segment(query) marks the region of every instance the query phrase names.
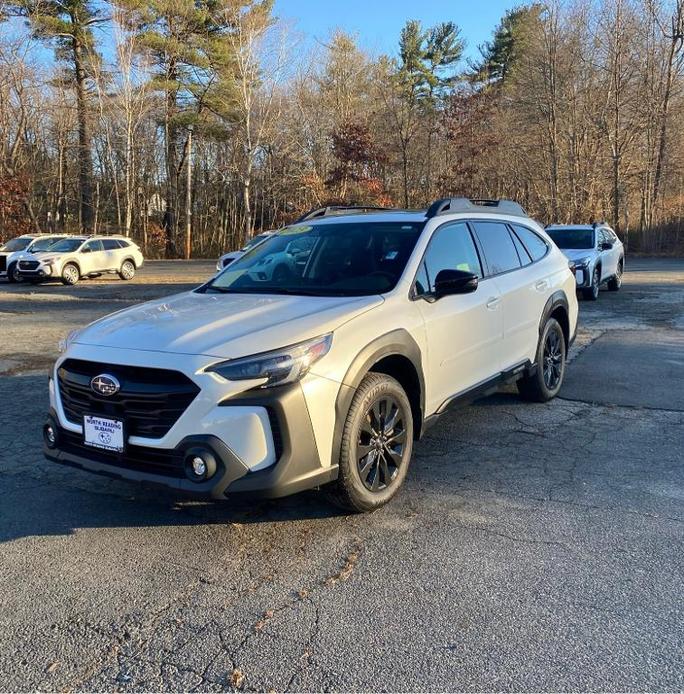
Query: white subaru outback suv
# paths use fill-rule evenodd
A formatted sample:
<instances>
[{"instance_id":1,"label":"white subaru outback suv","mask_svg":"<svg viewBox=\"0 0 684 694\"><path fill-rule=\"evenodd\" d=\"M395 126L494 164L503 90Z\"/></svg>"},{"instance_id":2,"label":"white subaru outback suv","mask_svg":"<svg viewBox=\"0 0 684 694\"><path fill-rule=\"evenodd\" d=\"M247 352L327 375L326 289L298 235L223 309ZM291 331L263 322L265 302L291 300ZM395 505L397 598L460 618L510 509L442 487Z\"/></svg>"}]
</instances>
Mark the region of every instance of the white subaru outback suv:
<instances>
[{"instance_id":1,"label":"white subaru outback suv","mask_svg":"<svg viewBox=\"0 0 684 694\"><path fill-rule=\"evenodd\" d=\"M44 252L54 244L67 237L65 234L26 234L12 239L0 246L0 278L6 277L9 282L20 282L22 279L17 270L17 260L22 256Z\"/></svg>"},{"instance_id":2,"label":"white subaru outback suv","mask_svg":"<svg viewBox=\"0 0 684 694\"><path fill-rule=\"evenodd\" d=\"M45 252L31 256L24 254L17 260L17 272L20 278L35 281L50 279L60 279L65 285L75 285L82 277L96 277L106 273L119 275L122 280L132 280L137 270L143 265L143 256L138 246L129 238L122 236L76 236L65 238L52 246Z\"/></svg>"},{"instance_id":3,"label":"white subaru outback suv","mask_svg":"<svg viewBox=\"0 0 684 694\"><path fill-rule=\"evenodd\" d=\"M394 211L307 216L264 241L204 285L192 291L129 308L99 320L67 337L49 382L51 410L43 431L45 454L49 460L112 476L154 483L219 498L241 491L276 497L323 485L337 502L356 511L372 511L392 498L406 478L415 441L449 408L495 390L502 383L516 381L523 398L546 402L558 393L564 377L567 350L575 335L578 313L574 279L566 259L541 228L516 203L444 199L422 212ZM291 266L286 276L255 280L254 269L270 256L280 256L294 239L310 239L308 258Z\"/></svg>"}]
</instances>

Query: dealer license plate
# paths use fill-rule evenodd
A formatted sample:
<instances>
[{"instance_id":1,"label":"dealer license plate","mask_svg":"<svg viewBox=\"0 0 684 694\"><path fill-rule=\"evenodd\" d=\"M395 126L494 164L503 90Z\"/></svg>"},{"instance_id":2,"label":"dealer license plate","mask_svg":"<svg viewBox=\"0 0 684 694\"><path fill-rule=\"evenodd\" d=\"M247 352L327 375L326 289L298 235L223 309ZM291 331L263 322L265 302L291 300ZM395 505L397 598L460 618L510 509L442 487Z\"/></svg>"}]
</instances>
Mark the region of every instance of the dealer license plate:
<instances>
[{"instance_id":1,"label":"dealer license plate","mask_svg":"<svg viewBox=\"0 0 684 694\"><path fill-rule=\"evenodd\" d=\"M124 451L124 426L122 421L97 416L85 415L83 427L84 443L87 445L106 450L120 453Z\"/></svg>"}]
</instances>

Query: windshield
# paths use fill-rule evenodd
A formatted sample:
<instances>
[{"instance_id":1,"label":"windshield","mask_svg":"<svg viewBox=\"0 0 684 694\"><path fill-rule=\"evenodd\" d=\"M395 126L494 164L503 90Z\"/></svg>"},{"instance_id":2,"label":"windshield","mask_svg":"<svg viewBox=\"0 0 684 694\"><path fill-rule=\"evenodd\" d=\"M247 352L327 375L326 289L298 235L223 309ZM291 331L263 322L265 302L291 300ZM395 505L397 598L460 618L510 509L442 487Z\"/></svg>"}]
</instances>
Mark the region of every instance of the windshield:
<instances>
[{"instance_id":1,"label":"windshield","mask_svg":"<svg viewBox=\"0 0 684 694\"><path fill-rule=\"evenodd\" d=\"M275 234L237 260L200 290L205 292L292 294L323 296L360 296L384 293L394 288L402 273L424 226L424 222L355 222L338 224L300 225L289 227Z\"/></svg>"},{"instance_id":2,"label":"windshield","mask_svg":"<svg viewBox=\"0 0 684 694\"><path fill-rule=\"evenodd\" d=\"M60 237L50 237L36 240L30 247L29 250L31 253L35 253L44 251L51 247L54 244L62 240Z\"/></svg>"},{"instance_id":3,"label":"windshield","mask_svg":"<svg viewBox=\"0 0 684 694\"><path fill-rule=\"evenodd\" d=\"M546 229L547 232L559 248L564 249L594 249L594 229L580 229L562 228L560 229Z\"/></svg>"},{"instance_id":4,"label":"windshield","mask_svg":"<svg viewBox=\"0 0 684 694\"><path fill-rule=\"evenodd\" d=\"M73 252L77 250L83 243L86 240L82 238L65 238L57 243L50 247L50 252Z\"/></svg>"},{"instance_id":5,"label":"windshield","mask_svg":"<svg viewBox=\"0 0 684 694\"><path fill-rule=\"evenodd\" d=\"M0 251L11 252L15 252L25 250L31 241L31 238L21 237L9 240L6 244L0 246Z\"/></svg>"}]
</instances>

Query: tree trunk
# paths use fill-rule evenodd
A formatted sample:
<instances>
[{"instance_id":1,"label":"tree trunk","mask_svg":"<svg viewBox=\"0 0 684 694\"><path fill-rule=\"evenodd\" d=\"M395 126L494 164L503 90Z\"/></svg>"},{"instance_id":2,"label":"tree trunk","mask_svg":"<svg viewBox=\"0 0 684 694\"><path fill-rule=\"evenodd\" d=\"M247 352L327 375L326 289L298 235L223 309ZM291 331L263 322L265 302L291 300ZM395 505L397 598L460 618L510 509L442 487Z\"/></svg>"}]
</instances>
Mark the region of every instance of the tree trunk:
<instances>
[{"instance_id":1,"label":"tree trunk","mask_svg":"<svg viewBox=\"0 0 684 694\"><path fill-rule=\"evenodd\" d=\"M89 122L86 74L83 62L83 48L78 38L72 38L72 48L75 72L79 147L78 154L79 208L79 225L81 230L87 232L92 231L93 220L92 187L93 170Z\"/></svg>"}]
</instances>

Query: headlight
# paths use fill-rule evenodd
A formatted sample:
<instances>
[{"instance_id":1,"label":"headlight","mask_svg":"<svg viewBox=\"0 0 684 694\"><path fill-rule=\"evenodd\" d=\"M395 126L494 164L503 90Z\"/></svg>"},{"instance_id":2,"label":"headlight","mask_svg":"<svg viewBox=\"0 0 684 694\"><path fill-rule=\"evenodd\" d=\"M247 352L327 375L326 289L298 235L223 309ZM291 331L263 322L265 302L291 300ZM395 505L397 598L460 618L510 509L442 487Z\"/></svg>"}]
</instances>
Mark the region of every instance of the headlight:
<instances>
[{"instance_id":1,"label":"headlight","mask_svg":"<svg viewBox=\"0 0 684 694\"><path fill-rule=\"evenodd\" d=\"M81 331L80 329L76 329L69 332L65 337L60 340L58 344L58 348L60 353L64 353L68 348L75 340L77 338Z\"/></svg>"},{"instance_id":2,"label":"headlight","mask_svg":"<svg viewBox=\"0 0 684 694\"><path fill-rule=\"evenodd\" d=\"M265 379L258 387L265 388L292 383L301 379L309 370L311 366L329 351L332 341L332 332L320 337L277 350L256 355L222 362L209 367L206 371L216 373L228 380L233 381Z\"/></svg>"},{"instance_id":3,"label":"headlight","mask_svg":"<svg viewBox=\"0 0 684 694\"><path fill-rule=\"evenodd\" d=\"M577 267L585 267L589 265L592 259L591 257L585 257L583 258L575 261L576 268Z\"/></svg>"}]
</instances>

